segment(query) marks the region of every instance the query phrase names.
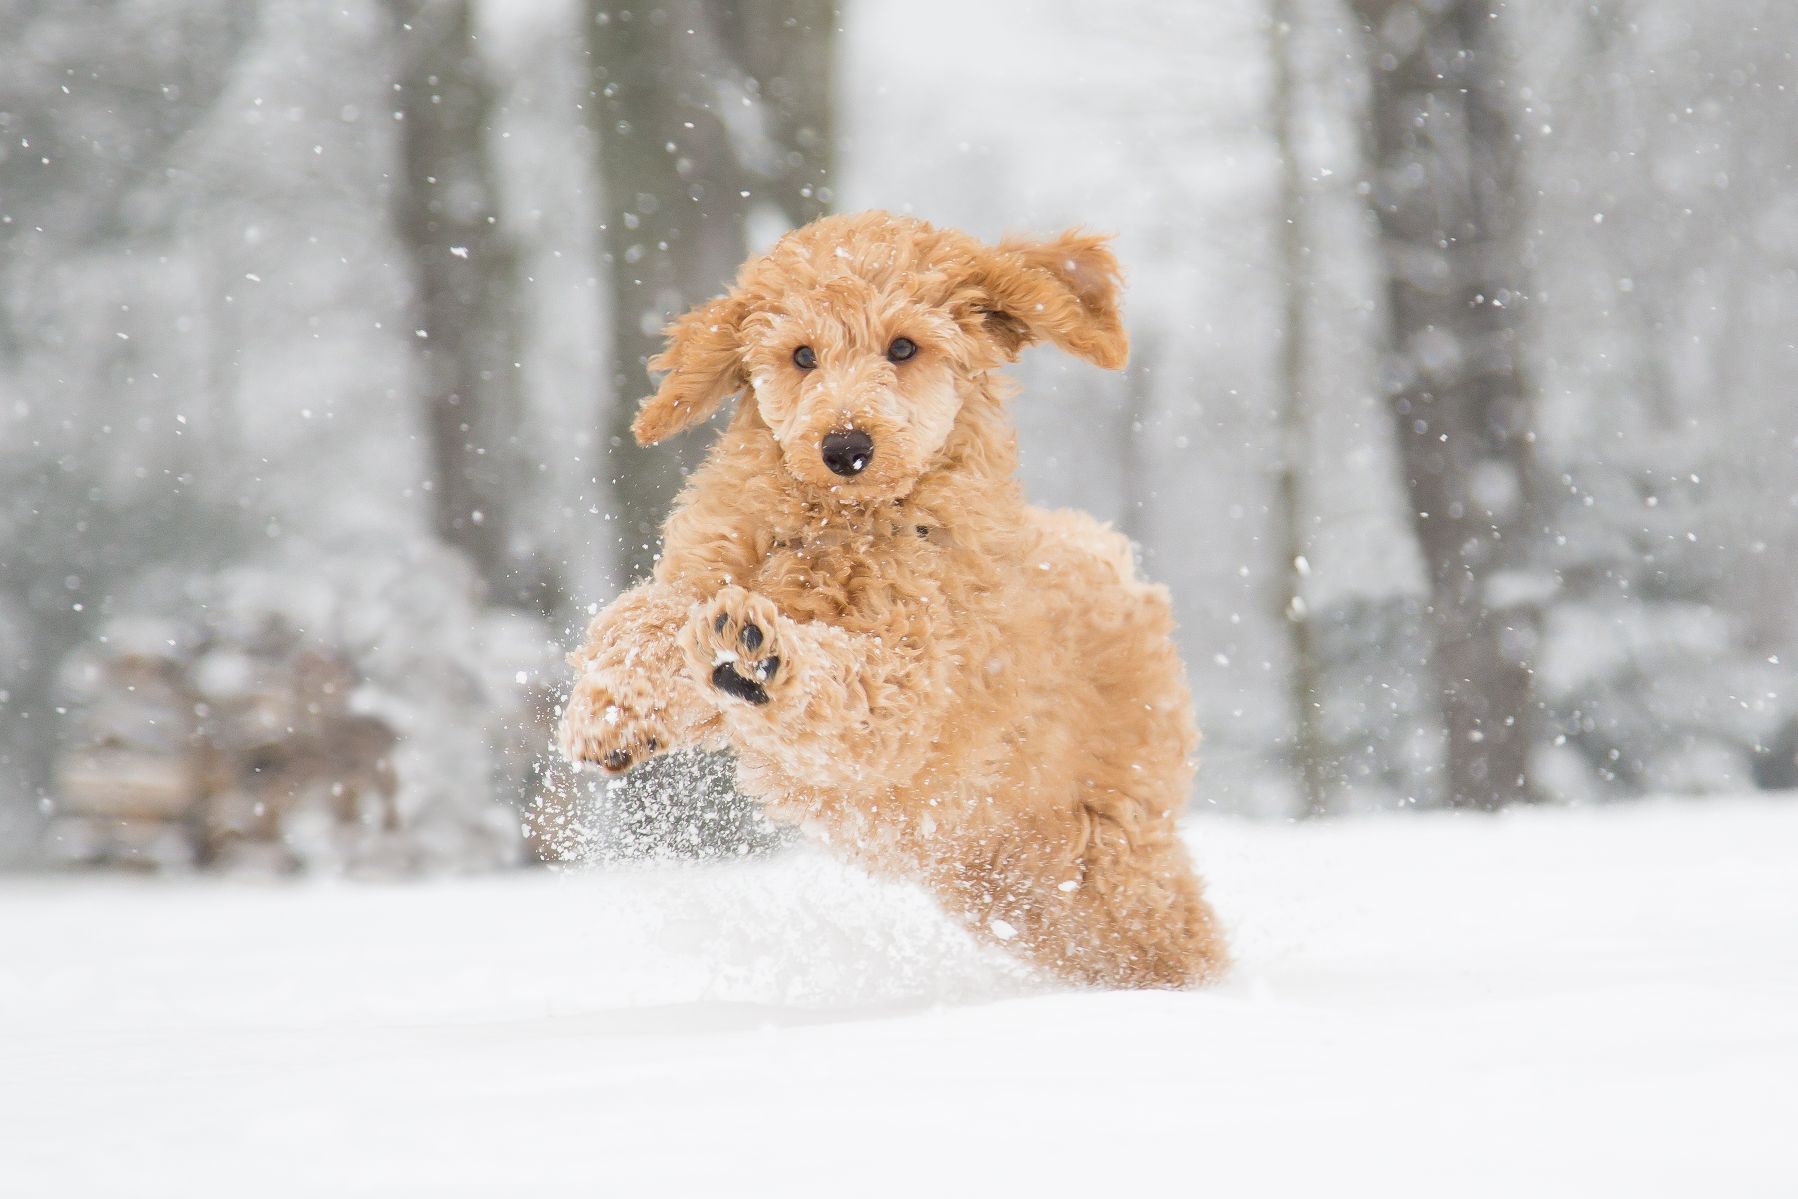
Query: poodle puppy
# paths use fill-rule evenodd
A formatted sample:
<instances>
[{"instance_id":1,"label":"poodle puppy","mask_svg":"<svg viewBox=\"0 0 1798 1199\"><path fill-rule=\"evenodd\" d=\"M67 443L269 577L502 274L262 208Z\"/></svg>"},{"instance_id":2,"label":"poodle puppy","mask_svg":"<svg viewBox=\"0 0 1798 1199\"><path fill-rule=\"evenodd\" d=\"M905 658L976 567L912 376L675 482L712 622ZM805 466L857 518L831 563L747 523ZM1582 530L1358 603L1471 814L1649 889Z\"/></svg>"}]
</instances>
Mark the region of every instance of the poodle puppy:
<instances>
[{"instance_id":1,"label":"poodle puppy","mask_svg":"<svg viewBox=\"0 0 1798 1199\"><path fill-rule=\"evenodd\" d=\"M795 824L869 870L919 880L972 928L1067 980L1106 986L1181 987L1217 978L1228 962L1221 932L1176 833L1197 740L1165 590L1136 578L1128 541L1083 513L1029 507L1016 478L1015 436L1003 405L1014 389L996 371L1038 340L1115 370L1128 356L1118 309L1118 267L1103 238L1072 231L1048 240L1007 239L996 246L910 218L876 212L825 218L798 230L743 267L733 289L674 321L650 369L666 373L633 424L639 442L654 443L706 421L730 398L749 393L675 504L656 571L597 615L571 661L579 673L559 726L563 753L616 774L676 746L733 748L739 787L778 821Z\"/></svg>"}]
</instances>

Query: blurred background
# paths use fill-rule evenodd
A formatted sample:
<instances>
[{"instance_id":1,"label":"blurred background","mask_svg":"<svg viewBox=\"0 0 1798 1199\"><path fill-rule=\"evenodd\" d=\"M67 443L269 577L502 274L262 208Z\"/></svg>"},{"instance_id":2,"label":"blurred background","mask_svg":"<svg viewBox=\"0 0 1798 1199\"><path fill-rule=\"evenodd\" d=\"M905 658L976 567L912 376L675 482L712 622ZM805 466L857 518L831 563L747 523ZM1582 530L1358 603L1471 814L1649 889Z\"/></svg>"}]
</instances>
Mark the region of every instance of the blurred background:
<instances>
[{"instance_id":1,"label":"blurred background","mask_svg":"<svg viewBox=\"0 0 1798 1199\"><path fill-rule=\"evenodd\" d=\"M1113 376L1039 348L1017 368L1024 476L1038 503L1087 507L1137 540L1148 573L1171 586L1206 746L1193 804L1267 819L1745 792L1798 787L1798 623L1792 563L1798 552L1798 67L1798 10L1776 0L1206 0L1190 3L601 0L0 0L0 864L389 874L482 869L568 855L752 853L776 839L730 793L723 763L676 761L609 790L563 772L547 752L566 651L593 610L648 568L665 508L709 436L646 453L626 435L664 320L723 288L743 257L820 213L881 206L985 236L1079 225L1117 233L1134 358Z\"/></svg>"}]
</instances>

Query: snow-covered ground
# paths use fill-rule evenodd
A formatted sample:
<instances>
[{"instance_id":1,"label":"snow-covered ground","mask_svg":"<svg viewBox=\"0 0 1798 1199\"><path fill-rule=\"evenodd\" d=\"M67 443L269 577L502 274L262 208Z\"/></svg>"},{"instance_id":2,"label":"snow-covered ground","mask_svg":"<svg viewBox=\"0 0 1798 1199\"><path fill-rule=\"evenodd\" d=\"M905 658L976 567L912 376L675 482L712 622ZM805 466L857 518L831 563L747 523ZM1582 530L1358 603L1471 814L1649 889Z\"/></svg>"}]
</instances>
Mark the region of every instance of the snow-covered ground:
<instances>
[{"instance_id":1,"label":"snow-covered ground","mask_svg":"<svg viewBox=\"0 0 1798 1199\"><path fill-rule=\"evenodd\" d=\"M390 886L43 879L0 886L0 1195L1046 1195L1050 1194L1745 1195L1798 1193L1798 802L1742 801L1470 817L1394 815L1291 828L1200 818L1190 836L1235 935L1241 966L1230 983L1204 994L1066 992L1032 980L969 943L912 890L872 883L808 852L740 864Z\"/></svg>"}]
</instances>

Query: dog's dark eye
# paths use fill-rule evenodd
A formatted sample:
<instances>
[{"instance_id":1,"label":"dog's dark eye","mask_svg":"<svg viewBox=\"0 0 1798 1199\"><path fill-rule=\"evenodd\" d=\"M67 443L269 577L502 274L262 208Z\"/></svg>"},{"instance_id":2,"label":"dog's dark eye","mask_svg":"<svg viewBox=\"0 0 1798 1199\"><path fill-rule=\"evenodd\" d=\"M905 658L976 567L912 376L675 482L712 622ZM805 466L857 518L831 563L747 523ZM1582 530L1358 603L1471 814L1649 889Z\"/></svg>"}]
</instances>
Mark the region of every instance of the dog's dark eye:
<instances>
[{"instance_id":1,"label":"dog's dark eye","mask_svg":"<svg viewBox=\"0 0 1798 1199\"><path fill-rule=\"evenodd\" d=\"M794 362L800 369L808 371L814 369L817 364L816 354L812 347L803 345L795 349L792 356Z\"/></svg>"},{"instance_id":2,"label":"dog's dark eye","mask_svg":"<svg viewBox=\"0 0 1798 1199\"><path fill-rule=\"evenodd\" d=\"M917 346L910 339L903 337L898 337L890 344L887 354L888 359L895 362L903 362L913 357L917 351Z\"/></svg>"}]
</instances>

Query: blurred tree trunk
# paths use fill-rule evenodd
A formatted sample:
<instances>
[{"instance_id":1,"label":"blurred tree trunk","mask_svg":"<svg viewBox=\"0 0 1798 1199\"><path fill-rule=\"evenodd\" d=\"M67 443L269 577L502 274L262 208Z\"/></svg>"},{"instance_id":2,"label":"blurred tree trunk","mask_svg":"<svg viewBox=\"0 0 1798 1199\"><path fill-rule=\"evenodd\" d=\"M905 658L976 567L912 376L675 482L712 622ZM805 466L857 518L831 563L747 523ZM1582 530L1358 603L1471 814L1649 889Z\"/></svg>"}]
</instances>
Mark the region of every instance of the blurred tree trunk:
<instances>
[{"instance_id":1,"label":"blurred tree trunk","mask_svg":"<svg viewBox=\"0 0 1798 1199\"><path fill-rule=\"evenodd\" d=\"M834 34L838 19L837 0L782 0L774 4L717 4L727 43L738 48L739 62L760 99L766 143L753 165L762 180L757 193L774 201L790 226L800 226L827 213L834 169Z\"/></svg>"},{"instance_id":2,"label":"blurred tree trunk","mask_svg":"<svg viewBox=\"0 0 1798 1199\"><path fill-rule=\"evenodd\" d=\"M1156 332L1151 328L1139 334L1133 331L1129 368L1122 379L1123 401L1115 428L1114 455L1119 488L1117 529L1142 550L1149 537L1148 518L1154 499L1150 460L1147 451L1155 399L1155 370L1162 357L1162 344Z\"/></svg>"},{"instance_id":3,"label":"blurred tree trunk","mask_svg":"<svg viewBox=\"0 0 1798 1199\"><path fill-rule=\"evenodd\" d=\"M57 276L103 257L163 253L182 212L177 181L189 176L182 156L251 56L263 16L260 5L178 0L151 7L106 0L60 5L31 0L0 0L0 406L15 419L55 411L54 434L40 441L23 423L10 426L0 448L0 613L22 624L13 659L0 664L0 805L48 794L60 720L53 696L63 656L88 634L102 605L73 602L64 580L77 576L86 594L102 596L152 563L165 569L197 553L214 557L233 544L232 534L154 481L126 487L108 479L99 439L118 415L119 342L85 343ZM56 378L60 391L26 391L32 361L64 364L36 379ZM170 544L164 522L178 505L182 514L182 543ZM92 373L92 386L74 380L76 367ZM212 395L210 404L228 406L230 395ZM0 845L0 860L22 848Z\"/></svg>"},{"instance_id":4,"label":"blurred tree trunk","mask_svg":"<svg viewBox=\"0 0 1798 1199\"><path fill-rule=\"evenodd\" d=\"M1509 106L1501 42L1504 21L1489 0L1354 0L1369 40L1372 206L1379 225L1378 253L1385 279L1387 346L1383 371L1417 535L1429 574L1434 679L1448 738L1446 803L1487 810L1531 797L1528 767L1535 713L1531 665L1540 614L1523 578L1532 504L1533 395L1523 359L1521 310L1526 285L1519 185L1519 138Z\"/></svg>"},{"instance_id":5,"label":"blurred tree trunk","mask_svg":"<svg viewBox=\"0 0 1798 1199\"><path fill-rule=\"evenodd\" d=\"M514 252L499 224L496 167L486 143L495 93L476 44L471 0L386 0L398 57L396 96L401 166L393 190L393 223L408 258L413 288L415 349L431 469L431 511L437 536L466 553L496 601L551 612L560 600L552 572L529 559L517 543L514 505L526 468L516 444L526 399L519 364Z\"/></svg>"},{"instance_id":6,"label":"blurred tree trunk","mask_svg":"<svg viewBox=\"0 0 1798 1199\"><path fill-rule=\"evenodd\" d=\"M764 195L790 225L822 214L830 200L833 5L829 0L784 0L758 5L690 0L587 0L587 29L592 77L590 113L597 132L603 258L608 278L610 393L601 429L619 541L619 583L649 572L661 525L683 470L703 447L683 442L645 449L636 445L629 429L638 397L650 390L645 361L659 349L664 322L727 286L747 252L746 228L753 201Z\"/></svg>"},{"instance_id":7,"label":"blurred tree trunk","mask_svg":"<svg viewBox=\"0 0 1798 1199\"><path fill-rule=\"evenodd\" d=\"M1299 158L1297 61L1293 38L1296 23L1293 0L1273 0L1270 13L1273 127L1279 161L1278 251L1282 275L1282 312L1277 352L1277 377L1280 393L1274 537L1280 553L1279 576L1283 581L1277 613L1287 634L1289 703L1294 724L1290 747L1301 787L1302 815L1315 817L1327 814L1331 789L1320 722L1321 678L1311 613L1304 592L1309 570L1310 539L1302 477L1310 456L1307 384L1310 332L1306 300L1309 280L1304 223L1304 185Z\"/></svg>"}]
</instances>

